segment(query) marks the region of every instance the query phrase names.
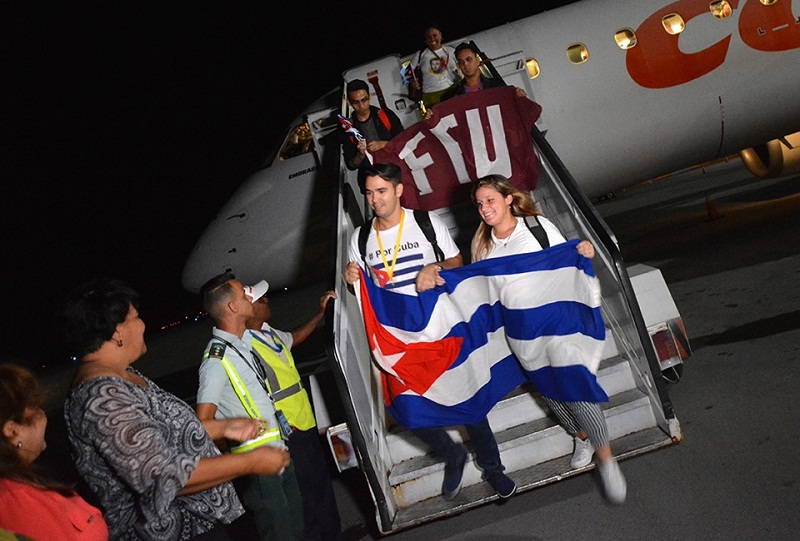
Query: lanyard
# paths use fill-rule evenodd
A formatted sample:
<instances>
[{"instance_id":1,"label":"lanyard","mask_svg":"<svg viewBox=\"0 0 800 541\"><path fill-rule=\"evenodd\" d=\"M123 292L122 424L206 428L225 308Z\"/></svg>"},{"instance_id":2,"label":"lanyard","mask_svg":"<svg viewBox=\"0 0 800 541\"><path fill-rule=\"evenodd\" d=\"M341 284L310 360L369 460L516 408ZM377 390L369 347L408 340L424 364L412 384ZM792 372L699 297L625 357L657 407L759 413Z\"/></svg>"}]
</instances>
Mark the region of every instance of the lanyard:
<instances>
[{"instance_id":1,"label":"lanyard","mask_svg":"<svg viewBox=\"0 0 800 541\"><path fill-rule=\"evenodd\" d=\"M391 267L388 262L385 256L384 250L381 239L377 220L375 222L375 228L377 241L384 267L387 271L388 280L392 282L397 259L404 224L405 210L401 210L401 216L393 254Z\"/></svg>"},{"instance_id":2,"label":"lanyard","mask_svg":"<svg viewBox=\"0 0 800 541\"><path fill-rule=\"evenodd\" d=\"M283 350L284 346L280 340L270 327L266 332L262 329L257 333L251 333L254 338L260 343L268 347L273 351L278 354ZM266 336L267 333L272 340L272 344L268 343L266 340L262 339L260 335Z\"/></svg>"},{"instance_id":3,"label":"lanyard","mask_svg":"<svg viewBox=\"0 0 800 541\"><path fill-rule=\"evenodd\" d=\"M247 366L252 369L262 387L267 394L271 402L274 404L274 400L268 388L266 381L266 377L267 377L265 368L260 363L260 361L252 350L250 352L250 360L254 363L248 362L248 357L244 355L231 343L224 339L217 337L222 341L236 351L238 355L242 358Z\"/></svg>"}]
</instances>

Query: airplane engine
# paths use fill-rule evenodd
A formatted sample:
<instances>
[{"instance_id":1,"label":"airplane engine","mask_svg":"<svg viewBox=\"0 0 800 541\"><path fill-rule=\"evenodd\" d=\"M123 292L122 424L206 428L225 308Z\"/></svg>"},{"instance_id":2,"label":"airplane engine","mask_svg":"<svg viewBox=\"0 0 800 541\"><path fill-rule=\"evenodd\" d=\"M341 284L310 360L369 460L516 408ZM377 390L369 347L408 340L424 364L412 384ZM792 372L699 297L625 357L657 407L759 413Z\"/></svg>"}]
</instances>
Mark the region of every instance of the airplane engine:
<instances>
[{"instance_id":1,"label":"airplane engine","mask_svg":"<svg viewBox=\"0 0 800 541\"><path fill-rule=\"evenodd\" d=\"M778 139L772 140L762 145L742 150L739 155L747 169L758 178L775 178L800 172L800 132L798 132Z\"/></svg>"}]
</instances>

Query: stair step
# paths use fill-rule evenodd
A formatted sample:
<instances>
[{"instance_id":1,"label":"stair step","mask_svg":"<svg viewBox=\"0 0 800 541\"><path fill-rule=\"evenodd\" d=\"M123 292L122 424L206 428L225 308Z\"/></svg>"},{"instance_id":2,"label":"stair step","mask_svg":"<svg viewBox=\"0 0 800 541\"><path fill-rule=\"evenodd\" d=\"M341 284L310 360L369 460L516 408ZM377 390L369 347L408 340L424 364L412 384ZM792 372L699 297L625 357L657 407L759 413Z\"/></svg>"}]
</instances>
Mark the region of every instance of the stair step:
<instances>
[{"instance_id":1,"label":"stair step","mask_svg":"<svg viewBox=\"0 0 800 541\"><path fill-rule=\"evenodd\" d=\"M451 502L438 495L416 503L412 506L398 509L393 525L395 531L411 527L433 519L459 514L473 507L500 499L487 483L479 483L463 488L457 497ZM517 484L519 492L529 490L573 476L590 471L595 467L594 463L580 469L570 469L568 455L538 464L508 474ZM674 443L670 437L657 427L652 427L618 438L611 440L612 451L618 460L627 458L665 447ZM624 461L621 468L625 471Z\"/></svg>"},{"instance_id":2,"label":"stair step","mask_svg":"<svg viewBox=\"0 0 800 541\"><path fill-rule=\"evenodd\" d=\"M504 430L494 432L507 473L522 470L533 464L545 462L561 457L566 457L567 463L572 452L572 439L552 417L544 417ZM425 454L403 461L392 468L389 478L398 507L404 507L440 494L444 464L431 454ZM612 396L609 402L601 405L608 424L609 436L612 440L655 426L656 422L648 397L640 391L634 389ZM471 447L467 442L470 456L464 470L463 486L482 484L481 471L475 463Z\"/></svg>"}]
</instances>

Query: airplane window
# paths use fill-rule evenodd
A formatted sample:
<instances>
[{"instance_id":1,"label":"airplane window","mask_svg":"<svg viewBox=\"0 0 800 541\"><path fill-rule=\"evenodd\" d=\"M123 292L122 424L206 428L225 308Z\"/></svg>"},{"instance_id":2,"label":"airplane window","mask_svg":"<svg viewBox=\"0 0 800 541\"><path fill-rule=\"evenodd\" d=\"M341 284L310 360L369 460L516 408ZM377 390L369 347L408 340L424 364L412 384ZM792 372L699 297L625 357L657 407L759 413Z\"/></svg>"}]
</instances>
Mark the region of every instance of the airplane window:
<instances>
[{"instance_id":1,"label":"airplane window","mask_svg":"<svg viewBox=\"0 0 800 541\"><path fill-rule=\"evenodd\" d=\"M630 49L636 45L637 39L634 31L629 28L625 28L616 32L614 37L616 42L620 49L626 50Z\"/></svg>"},{"instance_id":2,"label":"airplane window","mask_svg":"<svg viewBox=\"0 0 800 541\"><path fill-rule=\"evenodd\" d=\"M577 65L585 62L589 59L589 54L588 50L584 44L580 43L576 43L568 47L566 53L570 62Z\"/></svg>"},{"instance_id":3,"label":"airplane window","mask_svg":"<svg viewBox=\"0 0 800 541\"><path fill-rule=\"evenodd\" d=\"M530 59L526 59L526 64L527 70L531 79L537 78L540 74L540 67L538 61L532 58L528 58Z\"/></svg>"},{"instance_id":4,"label":"airplane window","mask_svg":"<svg viewBox=\"0 0 800 541\"><path fill-rule=\"evenodd\" d=\"M311 151L312 147L312 140L311 131L308 123L303 123L292 130L287 139L280 153L280 159L284 160L298 156Z\"/></svg>"},{"instance_id":5,"label":"airplane window","mask_svg":"<svg viewBox=\"0 0 800 541\"><path fill-rule=\"evenodd\" d=\"M685 28L685 23L681 16L675 13L670 14L662 18L662 24L666 31L671 35L675 35L681 33Z\"/></svg>"},{"instance_id":6,"label":"airplane window","mask_svg":"<svg viewBox=\"0 0 800 541\"><path fill-rule=\"evenodd\" d=\"M714 17L720 19L724 19L731 16L732 12L732 8L727 0L712 1L709 6L710 10Z\"/></svg>"}]
</instances>

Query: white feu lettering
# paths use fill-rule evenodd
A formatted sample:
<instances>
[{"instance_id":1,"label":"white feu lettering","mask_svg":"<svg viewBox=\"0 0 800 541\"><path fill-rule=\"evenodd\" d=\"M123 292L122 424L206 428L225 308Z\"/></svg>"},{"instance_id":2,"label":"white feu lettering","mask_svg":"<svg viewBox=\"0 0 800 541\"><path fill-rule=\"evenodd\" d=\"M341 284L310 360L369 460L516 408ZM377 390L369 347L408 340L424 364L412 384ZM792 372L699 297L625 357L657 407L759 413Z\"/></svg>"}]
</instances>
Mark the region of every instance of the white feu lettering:
<instances>
[{"instance_id":1,"label":"white feu lettering","mask_svg":"<svg viewBox=\"0 0 800 541\"><path fill-rule=\"evenodd\" d=\"M398 157L408 165L412 172L413 179L421 195L432 193L432 189L424 169L434 163L432 158L428 152L418 157L413 153L416 149L419 143L424 139L425 135L420 131L413 138L409 139L399 153Z\"/></svg>"},{"instance_id":2,"label":"white feu lettering","mask_svg":"<svg viewBox=\"0 0 800 541\"><path fill-rule=\"evenodd\" d=\"M469 128L473 151L475 157L476 177L480 178L490 174L499 174L508 178L512 176L512 171L508 146L506 141L503 122L499 105L490 105L486 110L489 126L493 141L495 154L495 161L490 161L479 110L475 109L466 111L467 124Z\"/></svg>"},{"instance_id":3,"label":"white feu lettering","mask_svg":"<svg viewBox=\"0 0 800 541\"><path fill-rule=\"evenodd\" d=\"M451 114L443 118L430 130L434 135L442 144L452 163L460 184L468 184L470 180L460 147L458 143L448 132L451 128L455 128L458 124L455 116Z\"/></svg>"}]
</instances>

